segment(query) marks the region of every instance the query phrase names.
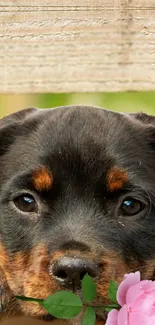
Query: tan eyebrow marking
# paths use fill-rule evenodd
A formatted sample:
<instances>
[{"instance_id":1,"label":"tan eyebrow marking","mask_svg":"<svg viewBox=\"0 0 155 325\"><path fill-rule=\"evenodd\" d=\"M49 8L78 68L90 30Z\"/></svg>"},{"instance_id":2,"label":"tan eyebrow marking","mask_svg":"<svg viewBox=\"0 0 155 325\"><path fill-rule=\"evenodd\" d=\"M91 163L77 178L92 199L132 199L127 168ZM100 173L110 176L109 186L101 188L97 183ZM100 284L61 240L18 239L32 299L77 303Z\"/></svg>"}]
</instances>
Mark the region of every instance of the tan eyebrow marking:
<instances>
[{"instance_id":1,"label":"tan eyebrow marking","mask_svg":"<svg viewBox=\"0 0 155 325\"><path fill-rule=\"evenodd\" d=\"M118 190L119 190L124 186L128 179L128 175L126 171L125 170L114 167L115 168L113 168L108 172L107 177L107 184L108 190L110 190L112 192Z\"/></svg>"},{"instance_id":2,"label":"tan eyebrow marking","mask_svg":"<svg viewBox=\"0 0 155 325\"><path fill-rule=\"evenodd\" d=\"M32 179L33 183L33 185L38 191L49 190L52 186L53 182L53 178L51 174L49 172L45 167L43 167L36 169L33 173Z\"/></svg>"}]
</instances>

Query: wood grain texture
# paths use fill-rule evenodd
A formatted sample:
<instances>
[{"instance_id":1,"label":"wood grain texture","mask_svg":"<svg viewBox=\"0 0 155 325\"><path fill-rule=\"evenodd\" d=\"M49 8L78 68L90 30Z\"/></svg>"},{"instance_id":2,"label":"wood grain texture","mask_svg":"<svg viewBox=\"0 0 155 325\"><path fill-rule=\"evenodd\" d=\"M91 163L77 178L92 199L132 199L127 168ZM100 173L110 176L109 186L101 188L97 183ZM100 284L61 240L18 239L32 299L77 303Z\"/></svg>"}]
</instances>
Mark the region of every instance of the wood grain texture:
<instances>
[{"instance_id":1,"label":"wood grain texture","mask_svg":"<svg viewBox=\"0 0 155 325\"><path fill-rule=\"evenodd\" d=\"M67 92L137 90L155 90L155 0L64 0L31 0L0 0L0 93L7 93Z\"/></svg>"}]
</instances>

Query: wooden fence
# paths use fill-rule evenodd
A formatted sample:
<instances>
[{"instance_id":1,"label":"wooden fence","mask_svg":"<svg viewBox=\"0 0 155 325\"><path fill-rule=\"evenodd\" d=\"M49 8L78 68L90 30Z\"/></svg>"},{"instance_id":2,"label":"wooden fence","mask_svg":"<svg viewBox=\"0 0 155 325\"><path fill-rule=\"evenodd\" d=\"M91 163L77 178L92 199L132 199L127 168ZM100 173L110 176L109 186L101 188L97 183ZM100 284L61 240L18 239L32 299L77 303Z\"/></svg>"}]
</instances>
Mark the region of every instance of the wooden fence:
<instances>
[{"instance_id":1,"label":"wooden fence","mask_svg":"<svg viewBox=\"0 0 155 325\"><path fill-rule=\"evenodd\" d=\"M64 0L0 0L0 93L29 93L52 92L95 92L108 91L155 90L155 0Z\"/></svg>"}]
</instances>

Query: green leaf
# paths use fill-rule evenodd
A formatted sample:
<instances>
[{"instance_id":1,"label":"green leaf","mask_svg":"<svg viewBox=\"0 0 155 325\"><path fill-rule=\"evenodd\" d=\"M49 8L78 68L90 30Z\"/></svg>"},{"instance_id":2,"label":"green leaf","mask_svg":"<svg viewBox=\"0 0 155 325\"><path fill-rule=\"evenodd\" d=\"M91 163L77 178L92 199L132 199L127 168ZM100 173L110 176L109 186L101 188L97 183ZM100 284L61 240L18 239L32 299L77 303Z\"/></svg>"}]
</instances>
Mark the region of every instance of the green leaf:
<instances>
[{"instance_id":1,"label":"green leaf","mask_svg":"<svg viewBox=\"0 0 155 325\"><path fill-rule=\"evenodd\" d=\"M96 309L101 308L105 309L106 308L116 309L120 309L121 307L119 304L115 303L114 304L108 305L94 306L92 306Z\"/></svg>"},{"instance_id":2,"label":"green leaf","mask_svg":"<svg viewBox=\"0 0 155 325\"><path fill-rule=\"evenodd\" d=\"M86 274L83 279L82 282L82 291L83 299L88 303L89 303L96 298L96 286L92 278L87 274Z\"/></svg>"},{"instance_id":3,"label":"green leaf","mask_svg":"<svg viewBox=\"0 0 155 325\"><path fill-rule=\"evenodd\" d=\"M112 281L110 281L110 284L108 289L108 293L109 297L112 302L117 302L116 295L117 295L118 285L116 282Z\"/></svg>"},{"instance_id":4,"label":"green leaf","mask_svg":"<svg viewBox=\"0 0 155 325\"><path fill-rule=\"evenodd\" d=\"M113 308L107 307L105 309L106 312L111 312L109 311L113 310Z\"/></svg>"},{"instance_id":5,"label":"green leaf","mask_svg":"<svg viewBox=\"0 0 155 325\"><path fill-rule=\"evenodd\" d=\"M28 297L20 296L16 296L16 300L17 299L25 301L36 302L40 303L44 301L43 299L32 298Z\"/></svg>"},{"instance_id":6,"label":"green leaf","mask_svg":"<svg viewBox=\"0 0 155 325\"><path fill-rule=\"evenodd\" d=\"M110 305L106 307L105 306L105 310L108 312L114 309L115 309L119 310L120 308L121 307L117 304L112 304L114 305Z\"/></svg>"},{"instance_id":7,"label":"green leaf","mask_svg":"<svg viewBox=\"0 0 155 325\"><path fill-rule=\"evenodd\" d=\"M83 317L82 324L83 325L95 325L96 319L96 315L94 310L92 306L91 308L90 305L88 308L87 306Z\"/></svg>"},{"instance_id":8,"label":"green leaf","mask_svg":"<svg viewBox=\"0 0 155 325\"><path fill-rule=\"evenodd\" d=\"M69 319L74 317L79 314L83 306L81 299L78 296L71 292L67 291L59 291L50 296L42 302L40 304L51 314L57 318L65 319Z\"/></svg>"}]
</instances>

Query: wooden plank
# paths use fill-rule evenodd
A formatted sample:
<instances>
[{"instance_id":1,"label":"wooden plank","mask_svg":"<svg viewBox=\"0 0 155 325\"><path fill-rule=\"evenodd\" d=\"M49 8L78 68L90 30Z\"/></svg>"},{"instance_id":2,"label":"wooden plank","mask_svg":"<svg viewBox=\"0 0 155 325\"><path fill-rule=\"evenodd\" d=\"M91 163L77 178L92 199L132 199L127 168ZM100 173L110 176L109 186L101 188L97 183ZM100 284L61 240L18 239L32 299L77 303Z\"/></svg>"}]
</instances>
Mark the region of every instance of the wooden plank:
<instances>
[{"instance_id":1,"label":"wooden plank","mask_svg":"<svg viewBox=\"0 0 155 325\"><path fill-rule=\"evenodd\" d=\"M74 0L46 0L42 1L38 0L31 1L27 0L0 0L0 93L7 93L68 92L98 91L155 90L155 0Z\"/></svg>"}]
</instances>

